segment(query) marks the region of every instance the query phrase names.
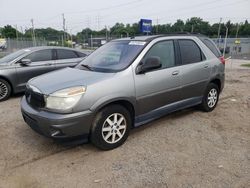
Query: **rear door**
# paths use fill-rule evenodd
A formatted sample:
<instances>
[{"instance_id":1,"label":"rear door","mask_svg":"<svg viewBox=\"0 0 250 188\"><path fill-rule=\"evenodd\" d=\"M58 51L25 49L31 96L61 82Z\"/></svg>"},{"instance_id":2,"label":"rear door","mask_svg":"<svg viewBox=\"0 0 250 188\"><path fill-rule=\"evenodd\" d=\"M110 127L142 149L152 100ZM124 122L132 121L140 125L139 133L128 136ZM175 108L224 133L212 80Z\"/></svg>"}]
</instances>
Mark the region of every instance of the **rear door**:
<instances>
[{"instance_id":1,"label":"rear door","mask_svg":"<svg viewBox=\"0 0 250 188\"><path fill-rule=\"evenodd\" d=\"M138 107L138 111L139 111L138 115L146 113L171 103L175 102L179 100L180 92L179 88L180 90L179 66L177 66L176 61L175 48L175 44L173 40L168 40L164 41L161 41L154 44L148 51L142 60L143 63L148 57L156 57L160 58L160 62L162 63L162 68L148 72L144 74L135 74L135 81L136 95Z\"/></svg>"},{"instance_id":2,"label":"rear door","mask_svg":"<svg viewBox=\"0 0 250 188\"><path fill-rule=\"evenodd\" d=\"M19 62L16 63L16 67L17 77L18 78L17 83L17 88L22 90L24 89L27 82L32 78L43 74L51 71L55 70L55 66L52 51L52 49L47 49L43 50L40 50L33 52L26 56L21 59L30 59L31 61L31 63L27 65L23 65Z\"/></svg>"},{"instance_id":3,"label":"rear door","mask_svg":"<svg viewBox=\"0 0 250 188\"><path fill-rule=\"evenodd\" d=\"M181 99L185 99L202 96L208 83L211 70L211 66L209 62L202 51L197 42L191 39L180 39L178 41L181 59L182 65L180 68L180 74L181 88L182 86L181 93Z\"/></svg>"},{"instance_id":4,"label":"rear door","mask_svg":"<svg viewBox=\"0 0 250 188\"><path fill-rule=\"evenodd\" d=\"M75 50L61 49L56 49L56 58L57 56L56 65L56 69L59 69L67 67L73 67L77 65L84 57L84 54L79 52L73 51Z\"/></svg>"}]
</instances>

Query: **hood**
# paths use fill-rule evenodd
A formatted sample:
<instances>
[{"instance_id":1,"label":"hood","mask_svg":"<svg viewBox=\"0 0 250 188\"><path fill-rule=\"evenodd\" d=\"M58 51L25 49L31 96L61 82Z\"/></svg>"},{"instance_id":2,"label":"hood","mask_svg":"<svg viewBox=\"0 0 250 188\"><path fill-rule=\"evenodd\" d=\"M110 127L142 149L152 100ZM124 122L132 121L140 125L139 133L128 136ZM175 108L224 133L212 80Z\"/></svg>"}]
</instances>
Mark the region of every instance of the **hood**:
<instances>
[{"instance_id":1,"label":"hood","mask_svg":"<svg viewBox=\"0 0 250 188\"><path fill-rule=\"evenodd\" d=\"M9 63L0 63L0 70L3 69L7 69L16 68L14 67L9 65Z\"/></svg>"},{"instance_id":2,"label":"hood","mask_svg":"<svg viewBox=\"0 0 250 188\"><path fill-rule=\"evenodd\" d=\"M8 64L8 67L10 63L8 62L1 62L0 65L0 67L5 66L7 66Z\"/></svg>"},{"instance_id":3,"label":"hood","mask_svg":"<svg viewBox=\"0 0 250 188\"><path fill-rule=\"evenodd\" d=\"M36 87L37 88L44 94L50 94L56 91L67 88L77 86L87 86L92 84L103 80L111 77L116 73L104 73L89 71L72 68L67 68L48 73L34 78L29 81L29 84Z\"/></svg>"}]
</instances>

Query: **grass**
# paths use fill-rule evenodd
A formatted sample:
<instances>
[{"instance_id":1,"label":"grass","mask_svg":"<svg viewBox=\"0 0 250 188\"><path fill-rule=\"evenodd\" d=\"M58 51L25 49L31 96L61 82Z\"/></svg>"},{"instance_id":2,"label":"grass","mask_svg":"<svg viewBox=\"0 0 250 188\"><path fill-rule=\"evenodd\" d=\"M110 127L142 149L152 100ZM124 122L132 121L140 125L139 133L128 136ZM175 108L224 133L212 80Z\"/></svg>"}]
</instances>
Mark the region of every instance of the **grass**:
<instances>
[{"instance_id":1,"label":"grass","mask_svg":"<svg viewBox=\"0 0 250 188\"><path fill-rule=\"evenodd\" d=\"M249 67L250 69L250 63L246 63L248 64L243 64L240 66Z\"/></svg>"}]
</instances>

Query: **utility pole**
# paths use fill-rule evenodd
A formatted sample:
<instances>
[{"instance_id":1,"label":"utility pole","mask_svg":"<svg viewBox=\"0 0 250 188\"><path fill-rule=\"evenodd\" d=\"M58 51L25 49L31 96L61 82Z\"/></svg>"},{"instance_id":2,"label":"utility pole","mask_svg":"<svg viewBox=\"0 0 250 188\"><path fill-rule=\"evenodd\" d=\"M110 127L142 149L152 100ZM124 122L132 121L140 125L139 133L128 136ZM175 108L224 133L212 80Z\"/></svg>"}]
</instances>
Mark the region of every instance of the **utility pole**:
<instances>
[{"instance_id":1,"label":"utility pole","mask_svg":"<svg viewBox=\"0 0 250 188\"><path fill-rule=\"evenodd\" d=\"M24 27L20 26L21 33L24 34L23 28Z\"/></svg>"},{"instance_id":2,"label":"utility pole","mask_svg":"<svg viewBox=\"0 0 250 188\"><path fill-rule=\"evenodd\" d=\"M70 33L71 43L71 48L73 48L73 40L72 29L70 29Z\"/></svg>"},{"instance_id":3,"label":"utility pole","mask_svg":"<svg viewBox=\"0 0 250 188\"><path fill-rule=\"evenodd\" d=\"M222 18L220 18L219 26L218 31L217 40L219 40L218 43L218 47L220 47L220 34L221 26Z\"/></svg>"},{"instance_id":4,"label":"utility pole","mask_svg":"<svg viewBox=\"0 0 250 188\"><path fill-rule=\"evenodd\" d=\"M36 46L36 40L34 28L34 21L35 20L31 19L32 31L33 47L34 46Z\"/></svg>"},{"instance_id":5,"label":"utility pole","mask_svg":"<svg viewBox=\"0 0 250 188\"><path fill-rule=\"evenodd\" d=\"M156 34L158 34L158 30L159 20L157 17L157 19L156 32Z\"/></svg>"},{"instance_id":6,"label":"utility pole","mask_svg":"<svg viewBox=\"0 0 250 188\"><path fill-rule=\"evenodd\" d=\"M64 46L65 34L65 28L66 30L65 25L66 19L65 21L64 13L62 14L63 22L63 33L62 42L62 46Z\"/></svg>"},{"instance_id":7,"label":"utility pole","mask_svg":"<svg viewBox=\"0 0 250 188\"><path fill-rule=\"evenodd\" d=\"M224 45L223 53L223 57L225 57L225 54L227 43L228 31L228 27L226 27L226 33Z\"/></svg>"},{"instance_id":8,"label":"utility pole","mask_svg":"<svg viewBox=\"0 0 250 188\"><path fill-rule=\"evenodd\" d=\"M236 43L236 54L238 54L238 52L239 44L237 38L238 40L238 35L240 24L237 23L237 29L235 39L236 37L235 45ZM236 42L237 40L237 44Z\"/></svg>"},{"instance_id":9,"label":"utility pole","mask_svg":"<svg viewBox=\"0 0 250 188\"><path fill-rule=\"evenodd\" d=\"M108 30L107 32L107 26L105 24L105 28L106 40L107 43L108 39L108 32L107 34Z\"/></svg>"},{"instance_id":10,"label":"utility pole","mask_svg":"<svg viewBox=\"0 0 250 188\"><path fill-rule=\"evenodd\" d=\"M237 23L237 29L235 38L237 39L238 37L238 35L240 24Z\"/></svg>"},{"instance_id":11,"label":"utility pole","mask_svg":"<svg viewBox=\"0 0 250 188\"><path fill-rule=\"evenodd\" d=\"M97 28L98 32L100 28L100 21L101 23L100 19L100 15L98 13L97 20Z\"/></svg>"},{"instance_id":12,"label":"utility pole","mask_svg":"<svg viewBox=\"0 0 250 188\"><path fill-rule=\"evenodd\" d=\"M16 38L18 41L19 36L18 38L18 29L17 25L15 25L16 33Z\"/></svg>"},{"instance_id":13,"label":"utility pole","mask_svg":"<svg viewBox=\"0 0 250 188\"><path fill-rule=\"evenodd\" d=\"M91 43L91 49L93 49L93 42L92 33L91 35L91 41L90 39Z\"/></svg>"},{"instance_id":14,"label":"utility pole","mask_svg":"<svg viewBox=\"0 0 250 188\"><path fill-rule=\"evenodd\" d=\"M194 32L194 25L192 24L191 34L192 33Z\"/></svg>"},{"instance_id":15,"label":"utility pole","mask_svg":"<svg viewBox=\"0 0 250 188\"><path fill-rule=\"evenodd\" d=\"M16 33L16 42L17 48L19 48L19 44L18 46L19 43L18 42L18 32L17 25L15 25Z\"/></svg>"}]
</instances>

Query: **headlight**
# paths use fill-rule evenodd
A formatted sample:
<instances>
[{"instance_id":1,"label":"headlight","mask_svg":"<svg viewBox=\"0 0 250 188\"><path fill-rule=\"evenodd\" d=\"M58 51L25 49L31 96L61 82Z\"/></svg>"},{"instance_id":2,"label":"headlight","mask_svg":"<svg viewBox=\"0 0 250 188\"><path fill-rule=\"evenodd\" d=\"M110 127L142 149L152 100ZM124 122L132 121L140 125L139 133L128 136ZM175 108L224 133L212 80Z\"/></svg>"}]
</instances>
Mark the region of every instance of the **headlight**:
<instances>
[{"instance_id":1,"label":"headlight","mask_svg":"<svg viewBox=\"0 0 250 188\"><path fill-rule=\"evenodd\" d=\"M69 88L57 91L45 97L46 105L46 107L50 109L61 110L66 110L71 108L75 106L78 102L87 89L83 87L71 87L73 88Z\"/></svg>"}]
</instances>

